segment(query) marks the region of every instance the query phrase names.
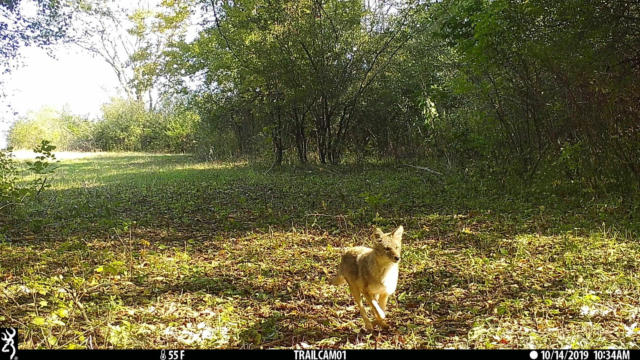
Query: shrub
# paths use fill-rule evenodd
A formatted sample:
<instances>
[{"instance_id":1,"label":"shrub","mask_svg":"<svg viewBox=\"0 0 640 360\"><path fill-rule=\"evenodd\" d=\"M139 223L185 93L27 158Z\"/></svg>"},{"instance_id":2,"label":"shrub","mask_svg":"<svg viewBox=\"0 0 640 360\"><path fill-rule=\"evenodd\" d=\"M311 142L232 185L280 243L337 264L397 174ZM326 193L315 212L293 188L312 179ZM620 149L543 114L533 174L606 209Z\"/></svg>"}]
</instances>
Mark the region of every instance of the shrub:
<instances>
[{"instance_id":1,"label":"shrub","mask_svg":"<svg viewBox=\"0 0 640 360\"><path fill-rule=\"evenodd\" d=\"M36 112L33 112L15 122L10 129L8 137L9 142L9 146L18 149L31 149L40 145L43 140L47 139L52 142L58 144L58 149L63 150L70 150L87 151L92 150L93 146L91 137L93 124L87 119L71 114L66 111L57 111L53 109L45 107Z\"/></svg>"},{"instance_id":2,"label":"shrub","mask_svg":"<svg viewBox=\"0 0 640 360\"><path fill-rule=\"evenodd\" d=\"M119 99L114 99L109 103L102 106L103 118L96 125L94 136L95 143L98 148L105 151L138 151L142 150L142 137L146 124L150 122L150 114L146 110L143 103L129 100Z\"/></svg>"},{"instance_id":3,"label":"shrub","mask_svg":"<svg viewBox=\"0 0 640 360\"><path fill-rule=\"evenodd\" d=\"M96 123L93 135L93 140L97 148L106 151L152 151L175 152L189 152L194 150L196 132L200 122L199 116L195 113L180 107L167 106L161 111L150 111L146 109L144 103L130 100L114 99L109 103L104 105L102 120Z\"/></svg>"},{"instance_id":4,"label":"shrub","mask_svg":"<svg viewBox=\"0 0 640 360\"><path fill-rule=\"evenodd\" d=\"M52 163L55 159L55 155L51 152L57 148L48 141L44 140L32 150L36 153L39 154L34 161L27 162L27 170L36 176L32 181L22 185L18 182L20 169L11 154L11 149L5 150L0 150L0 212L4 212L5 210L21 204L29 196L38 196L45 188L49 187L47 180L49 175L53 173L55 169Z\"/></svg>"}]
</instances>

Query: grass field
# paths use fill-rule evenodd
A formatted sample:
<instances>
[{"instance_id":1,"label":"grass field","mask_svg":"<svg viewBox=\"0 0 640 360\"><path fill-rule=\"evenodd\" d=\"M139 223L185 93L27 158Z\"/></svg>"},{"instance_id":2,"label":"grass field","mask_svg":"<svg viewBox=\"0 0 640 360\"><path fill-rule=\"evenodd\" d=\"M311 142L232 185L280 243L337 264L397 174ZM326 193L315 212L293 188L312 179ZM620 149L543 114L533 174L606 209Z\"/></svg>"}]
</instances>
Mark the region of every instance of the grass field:
<instances>
[{"instance_id":1,"label":"grass field","mask_svg":"<svg viewBox=\"0 0 640 360\"><path fill-rule=\"evenodd\" d=\"M270 169L239 163L200 163L184 155L117 154L63 161L42 198L0 221L0 324L20 328L21 348L279 348L302 347L380 348L459 348L640 347L640 227L638 195L600 197L571 184L558 184L549 190L507 185L472 175L435 176L421 170L393 165ZM368 333L345 286L333 287L325 281L337 266L341 246L368 244L374 225L388 231L401 223L405 228L399 286L389 305L390 330Z\"/></svg>"}]
</instances>

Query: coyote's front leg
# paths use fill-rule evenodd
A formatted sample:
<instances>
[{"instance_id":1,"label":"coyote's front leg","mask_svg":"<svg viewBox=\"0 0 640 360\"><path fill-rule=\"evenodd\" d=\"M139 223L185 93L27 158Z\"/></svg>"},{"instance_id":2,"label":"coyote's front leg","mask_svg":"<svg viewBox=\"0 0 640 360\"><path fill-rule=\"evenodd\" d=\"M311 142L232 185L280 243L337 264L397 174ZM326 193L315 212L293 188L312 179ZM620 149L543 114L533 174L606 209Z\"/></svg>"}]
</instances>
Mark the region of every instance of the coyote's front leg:
<instances>
[{"instance_id":1,"label":"coyote's front leg","mask_svg":"<svg viewBox=\"0 0 640 360\"><path fill-rule=\"evenodd\" d=\"M369 295L365 295L365 297L370 306L372 307L374 315L376 318L376 323L380 325L380 326L384 328L388 328L389 327L385 320L384 320L386 316L384 311L378 303L376 299Z\"/></svg>"},{"instance_id":2,"label":"coyote's front leg","mask_svg":"<svg viewBox=\"0 0 640 360\"><path fill-rule=\"evenodd\" d=\"M350 290L353 297L359 309L367 330L371 331L373 328L372 324L367 315L366 311L363 306L361 292L354 286L350 286Z\"/></svg>"}]
</instances>

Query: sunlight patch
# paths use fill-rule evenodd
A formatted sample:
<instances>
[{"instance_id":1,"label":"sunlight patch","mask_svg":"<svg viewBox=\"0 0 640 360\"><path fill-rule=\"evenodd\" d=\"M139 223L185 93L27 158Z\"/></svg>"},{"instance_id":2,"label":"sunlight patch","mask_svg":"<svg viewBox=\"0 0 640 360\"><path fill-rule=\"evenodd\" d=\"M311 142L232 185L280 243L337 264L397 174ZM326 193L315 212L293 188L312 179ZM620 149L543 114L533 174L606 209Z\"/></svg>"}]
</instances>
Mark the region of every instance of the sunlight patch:
<instances>
[{"instance_id":1,"label":"sunlight patch","mask_svg":"<svg viewBox=\"0 0 640 360\"><path fill-rule=\"evenodd\" d=\"M111 153L99 152L53 152L57 160L71 160L76 159L96 157L101 156L108 155ZM17 150L12 152L14 158L20 160L33 160L39 154L37 154L30 150Z\"/></svg>"},{"instance_id":2,"label":"sunlight patch","mask_svg":"<svg viewBox=\"0 0 640 360\"><path fill-rule=\"evenodd\" d=\"M188 323L186 326L180 327L167 327L162 334L168 339L173 339L182 344L189 345L197 345L205 343L210 344L213 340L216 346L221 346L228 343L230 338L228 328L223 326L218 328L212 327L203 322L201 322L196 325L192 323Z\"/></svg>"}]
</instances>

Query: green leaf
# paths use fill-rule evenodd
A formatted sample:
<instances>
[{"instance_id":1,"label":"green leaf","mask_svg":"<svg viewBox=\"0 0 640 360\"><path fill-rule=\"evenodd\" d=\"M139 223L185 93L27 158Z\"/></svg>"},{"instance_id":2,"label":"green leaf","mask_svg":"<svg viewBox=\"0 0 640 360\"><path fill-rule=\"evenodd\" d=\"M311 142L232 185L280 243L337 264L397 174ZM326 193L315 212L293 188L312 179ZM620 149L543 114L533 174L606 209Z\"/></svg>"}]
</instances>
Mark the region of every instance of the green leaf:
<instances>
[{"instance_id":1,"label":"green leaf","mask_svg":"<svg viewBox=\"0 0 640 360\"><path fill-rule=\"evenodd\" d=\"M50 345L56 345L58 341L57 337L53 336L49 336L48 339L47 339Z\"/></svg>"}]
</instances>

